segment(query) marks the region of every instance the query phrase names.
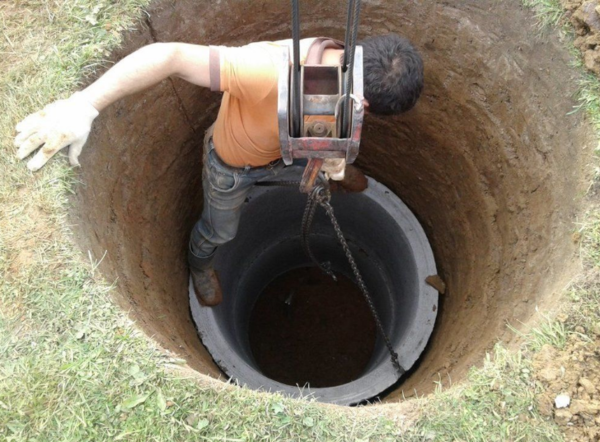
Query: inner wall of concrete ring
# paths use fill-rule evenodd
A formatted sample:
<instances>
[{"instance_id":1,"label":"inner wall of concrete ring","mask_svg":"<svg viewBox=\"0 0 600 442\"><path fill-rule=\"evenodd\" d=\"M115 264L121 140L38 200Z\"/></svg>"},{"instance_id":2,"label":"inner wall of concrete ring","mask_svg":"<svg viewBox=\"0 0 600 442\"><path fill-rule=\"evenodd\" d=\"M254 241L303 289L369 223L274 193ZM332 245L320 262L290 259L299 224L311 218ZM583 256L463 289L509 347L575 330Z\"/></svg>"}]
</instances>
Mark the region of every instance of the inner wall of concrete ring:
<instances>
[{"instance_id":1,"label":"inner wall of concrete ring","mask_svg":"<svg viewBox=\"0 0 600 442\"><path fill-rule=\"evenodd\" d=\"M224 298L218 307L202 307L192 291L190 295L191 313L203 343L223 370L243 385L265 391L279 391L291 396L302 397L309 395L319 401L343 405L350 405L374 398L394 384L401 376L391 362L389 351L381 335L377 338L369 363L358 377L324 387L305 386L301 389L270 379L261 372L261 366L253 355L249 335L251 312L266 285L291 270L314 265L304 252L300 236L306 197L294 188L275 186L255 186L244 205L238 236L215 252L215 268L221 278ZM422 354L435 324L438 308L438 292L425 281L429 276L437 274L433 253L423 230L409 209L383 185L369 178L368 188L360 193L332 193L331 204L366 286L385 332L403 370L410 370ZM312 252L319 262L328 262L334 272L352 278L352 271L329 219L322 209L314 215L309 243ZM299 181L304 170L300 167L291 167L280 173L277 179ZM365 332L364 322L355 317L352 327L361 333ZM299 320L300 310L296 310L290 324ZM329 291L321 291L320 296L325 304ZM320 335L323 343L328 341L326 333ZM336 328L339 324L329 323L329 328ZM295 378L302 386L304 380ZM338 374L344 370L340 364ZM346 356L339 354L342 361Z\"/></svg>"},{"instance_id":2,"label":"inner wall of concrete ring","mask_svg":"<svg viewBox=\"0 0 600 442\"><path fill-rule=\"evenodd\" d=\"M551 309L560 291L578 268L570 233L579 210L593 137L581 113L571 114L576 74L568 68L569 53L552 33L539 38L534 17L517 1L472 0L468 1L369 1L363 2L359 37L396 32L409 38L422 52L425 64L425 89L416 109L397 117L367 116L358 165L398 195L418 217L432 245L438 268L449 289L441 299L437 327L417 369L387 400L399 400L405 394L431 392L435 381L458 382L498 340L510 341L515 336L505 328L507 322L523 328L535 318L535 308ZM99 268L109 280L117 280L116 299L148 334L166 348L186 359L195 370L217 378L221 375L198 338L189 314L185 252L190 229L201 212L201 148L204 131L215 118L221 96L175 78L110 106L98 120L82 157L83 167L71 214L81 249L99 259L108 251ZM114 61L149 43L174 41L233 46L261 40L281 39L290 37L289 4L276 1L177 1L153 2L139 28L128 34L124 48L114 53ZM301 35L344 38L345 4L303 0Z\"/></svg>"}]
</instances>

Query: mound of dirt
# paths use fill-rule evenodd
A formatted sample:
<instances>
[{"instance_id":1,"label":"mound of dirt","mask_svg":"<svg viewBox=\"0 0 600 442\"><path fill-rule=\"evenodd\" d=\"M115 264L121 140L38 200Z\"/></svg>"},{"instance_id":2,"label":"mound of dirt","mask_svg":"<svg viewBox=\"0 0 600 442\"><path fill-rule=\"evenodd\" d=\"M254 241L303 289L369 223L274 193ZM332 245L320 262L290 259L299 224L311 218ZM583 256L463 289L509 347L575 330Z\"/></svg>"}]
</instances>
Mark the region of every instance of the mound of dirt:
<instances>
[{"instance_id":1,"label":"mound of dirt","mask_svg":"<svg viewBox=\"0 0 600 442\"><path fill-rule=\"evenodd\" d=\"M574 42L575 46L582 51L586 68L595 74L600 75L600 2L597 0L584 1L580 0L562 0L562 4L566 11L567 15L574 27L575 31L578 36Z\"/></svg>"},{"instance_id":2,"label":"mound of dirt","mask_svg":"<svg viewBox=\"0 0 600 442\"><path fill-rule=\"evenodd\" d=\"M574 335L570 338L566 347L560 351L547 344L534 358L535 378L543 386L544 392L538 396L538 405L541 413L551 418L562 428L568 441L575 441L596 442L600 441L600 336L591 337L586 335L584 328L578 328L579 334ZM557 409L555 403L555 398L559 395L566 395L571 399L568 407Z\"/></svg>"}]
</instances>

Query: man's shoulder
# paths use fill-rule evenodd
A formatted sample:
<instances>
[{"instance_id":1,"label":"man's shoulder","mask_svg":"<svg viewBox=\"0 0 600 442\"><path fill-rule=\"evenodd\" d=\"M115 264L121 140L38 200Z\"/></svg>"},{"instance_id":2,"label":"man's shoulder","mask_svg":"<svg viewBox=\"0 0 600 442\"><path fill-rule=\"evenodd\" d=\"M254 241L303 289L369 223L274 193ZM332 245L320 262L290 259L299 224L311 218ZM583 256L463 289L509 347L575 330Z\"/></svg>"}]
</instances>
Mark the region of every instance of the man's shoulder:
<instances>
[{"instance_id":1,"label":"man's shoulder","mask_svg":"<svg viewBox=\"0 0 600 442\"><path fill-rule=\"evenodd\" d=\"M254 51L271 51L279 53L283 49L288 48L291 52L293 49L293 43L292 39L284 39L286 40L264 41L253 42L240 46L219 46L220 49L231 50L238 52L240 51L252 53ZM300 42L300 52L302 57L305 57L314 41L318 39L318 37L304 38Z\"/></svg>"},{"instance_id":2,"label":"man's shoulder","mask_svg":"<svg viewBox=\"0 0 600 442\"><path fill-rule=\"evenodd\" d=\"M280 54L282 50L286 46L274 41L259 41L257 42L253 42L240 46L220 46L218 47L221 53L233 58L242 57L257 57L263 55L271 55Z\"/></svg>"}]
</instances>

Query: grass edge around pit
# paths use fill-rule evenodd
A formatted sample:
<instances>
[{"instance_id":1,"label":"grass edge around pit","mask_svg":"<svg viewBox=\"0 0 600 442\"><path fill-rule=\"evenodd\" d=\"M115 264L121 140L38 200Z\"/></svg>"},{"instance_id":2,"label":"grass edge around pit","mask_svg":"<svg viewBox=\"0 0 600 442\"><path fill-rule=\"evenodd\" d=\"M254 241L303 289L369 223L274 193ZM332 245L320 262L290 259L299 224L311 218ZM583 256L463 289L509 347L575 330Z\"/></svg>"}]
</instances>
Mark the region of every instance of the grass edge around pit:
<instances>
[{"instance_id":1,"label":"grass edge around pit","mask_svg":"<svg viewBox=\"0 0 600 442\"><path fill-rule=\"evenodd\" d=\"M530 363L521 352L511 352L498 345L480 367L472 370L466 383L437 391L432 397L412 401L421 412L414 426L402 431L402 423L352 410L342 411L331 407L202 382L178 368L182 362L157 349L109 299L112 288L95 275L95 262L86 262L71 241L67 222L68 196L77 183L77 174L62 161L52 161L42 171L32 176L14 156L12 141L14 126L26 114L76 89L82 77L92 74L119 43L123 32L133 28L143 15L147 0L107 1L75 0L68 2L35 1L25 7L0 4L0 18L4 31L0 50L6 57L0 64L0 147L2 151L0 158L0 270L4 276L0 284L0 438L7 441L144 440L326 440L411 440L561 440L558 430L535 412L534 398L539 388L532 379ZM597 78L588 78L588 86L582 85L582 107L600 129L600 91ZM598 231L597 212L582 222L582 254L590 253L599 242L588 233ZM558 23L553 8L540 14L540 20ZM588 295L578 290L579 301ZM565 334L577 325L568 323Z\"/></svg>"}]
</instances>

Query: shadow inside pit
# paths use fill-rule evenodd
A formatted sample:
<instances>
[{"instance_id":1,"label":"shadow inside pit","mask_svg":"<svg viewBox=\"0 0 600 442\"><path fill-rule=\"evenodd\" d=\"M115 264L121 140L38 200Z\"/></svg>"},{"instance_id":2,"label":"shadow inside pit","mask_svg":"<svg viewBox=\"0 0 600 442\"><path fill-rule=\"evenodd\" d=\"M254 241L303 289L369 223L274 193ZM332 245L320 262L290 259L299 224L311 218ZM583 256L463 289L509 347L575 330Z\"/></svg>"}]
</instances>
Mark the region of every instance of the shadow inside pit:
<instances>
[{"instance_id":1,"label":"shadow inside pit","mask_svg":"<svg viewBox=\"0 0 600 442\"><path fill-rule=\"evenodd\" d=\"M358 286L345 276L338 273L336 281L316 267L293 269L272 281L260 296L251 312L248 331L251 350L258 366L265 376L288 385L309 385L314 388L332 387L350 382L358 378L367 367L374 349L376 333L375 322Z\"/></svg>"}]
</instances>

